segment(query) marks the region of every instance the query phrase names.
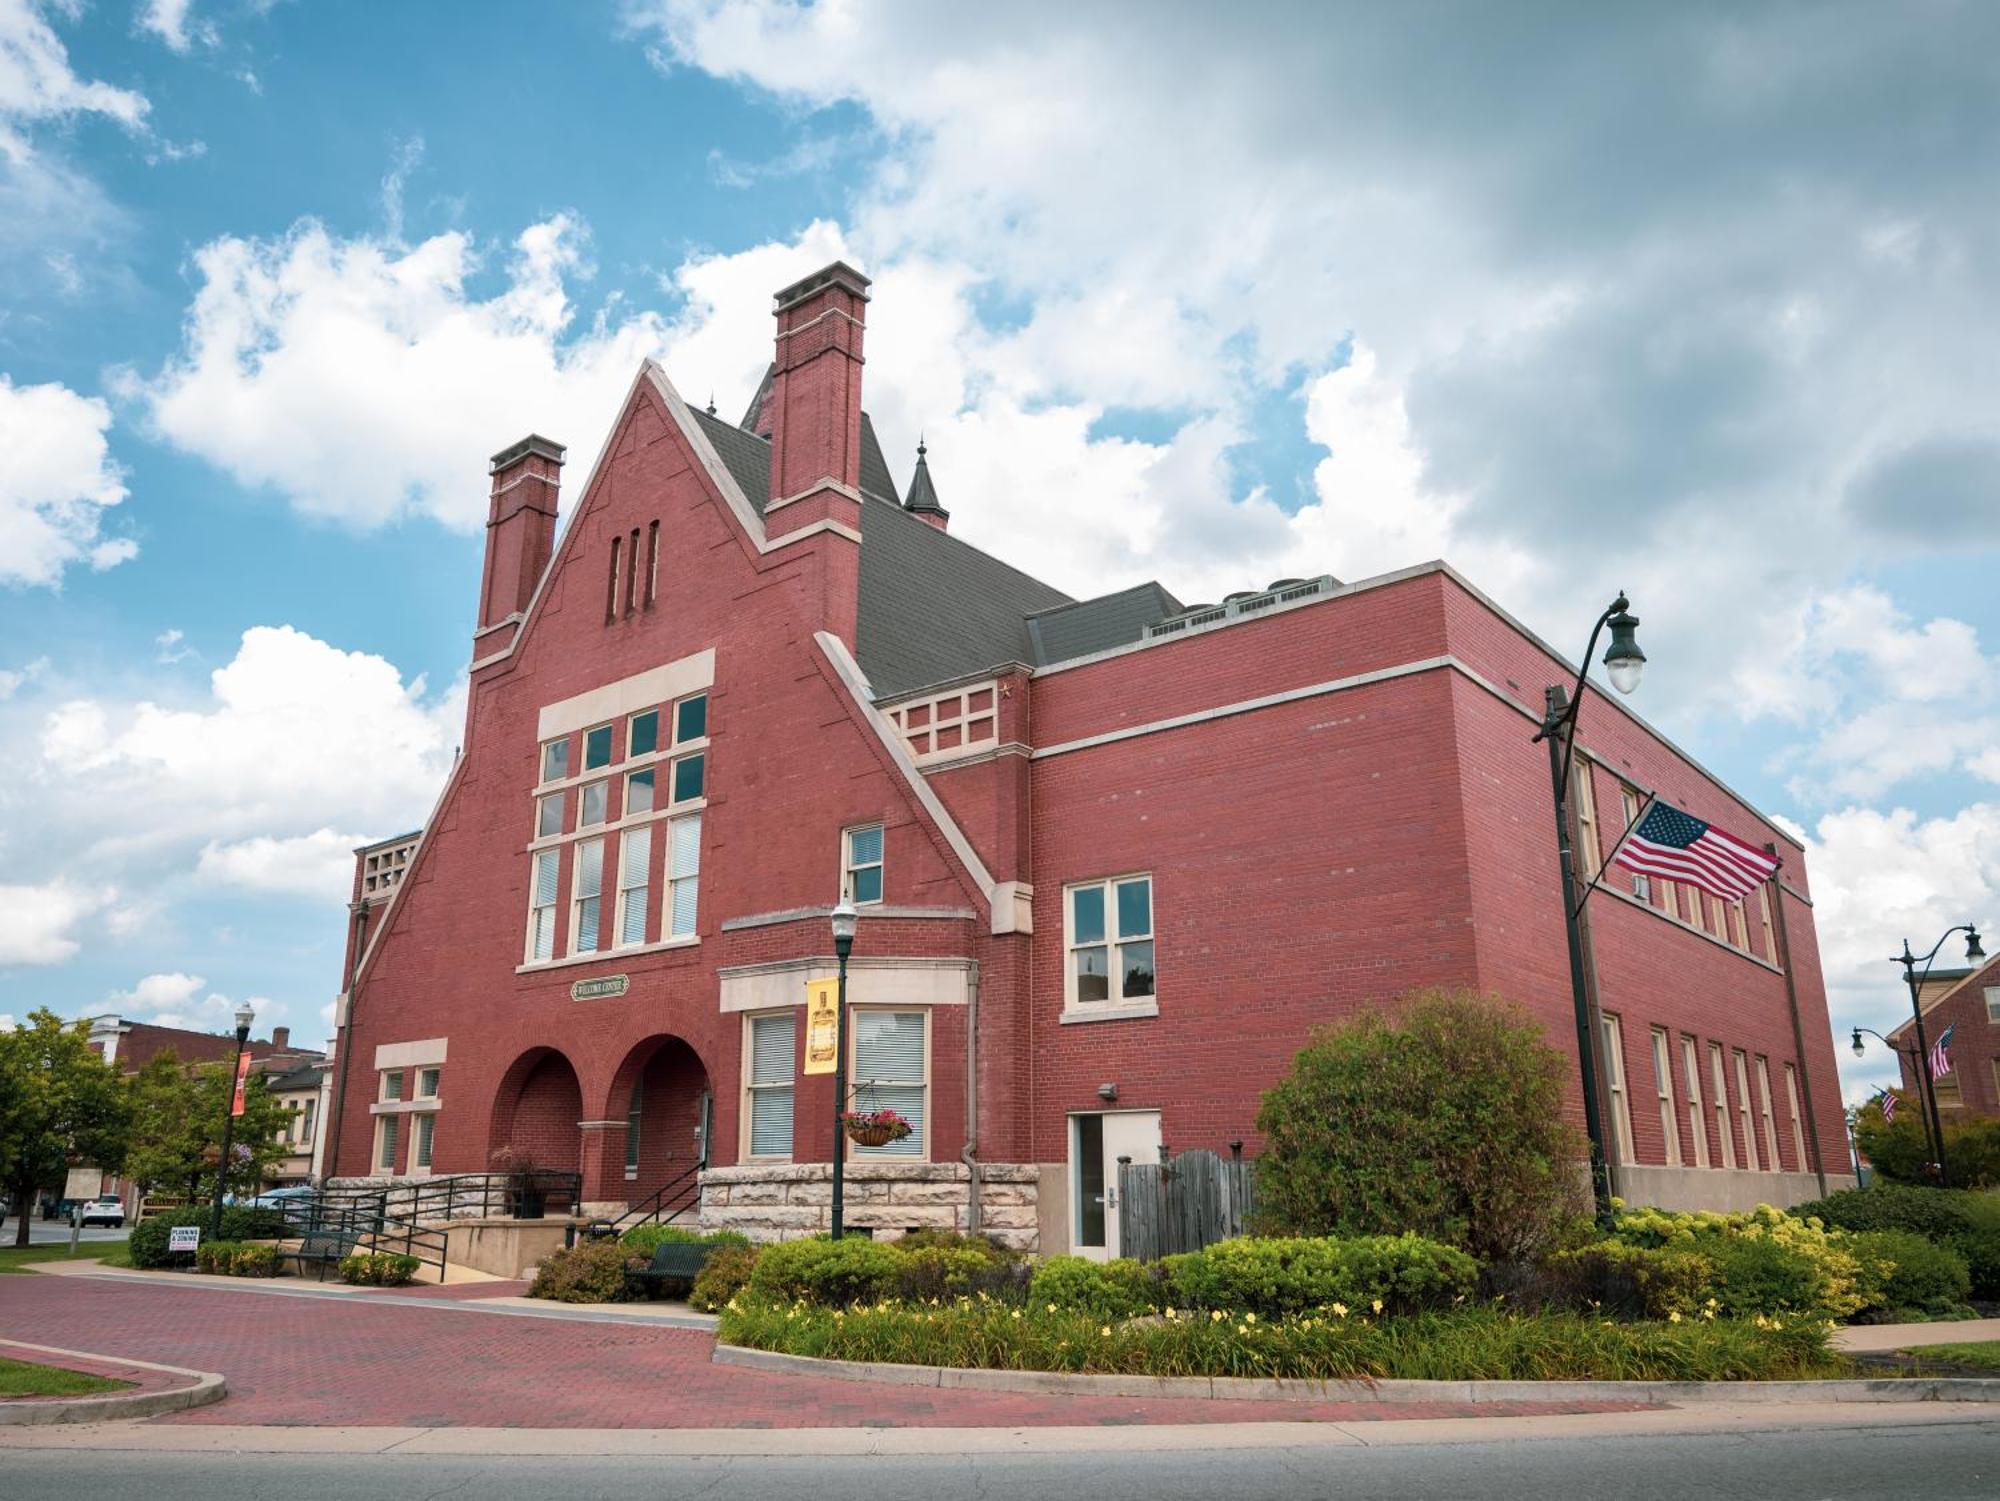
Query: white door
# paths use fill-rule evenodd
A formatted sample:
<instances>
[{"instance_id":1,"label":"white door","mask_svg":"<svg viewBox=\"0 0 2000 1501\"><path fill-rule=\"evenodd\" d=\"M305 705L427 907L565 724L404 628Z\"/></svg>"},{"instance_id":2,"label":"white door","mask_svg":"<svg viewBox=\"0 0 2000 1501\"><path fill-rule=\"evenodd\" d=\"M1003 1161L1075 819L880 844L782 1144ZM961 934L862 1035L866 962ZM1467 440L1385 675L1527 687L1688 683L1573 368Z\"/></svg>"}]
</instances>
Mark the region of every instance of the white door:
<instances>
[{"instance_id":1,"label":"white door","mask_svg":"<svg viewBox=\"0 0 2000 1501\"><path fill-rule=\"evenodd\" d=\"M1119 1157L1127 1157L1134 1163L1156 1164L1160 1161L1161 1129L1158 1111L1120 1111L1072 1115L1070 1119L1069 1166L1071 1209L1071 1245L1073 1253L1099 1262L1120 1255L1119 1207L1117 1190Z\"/></svg>"}]
</instances>

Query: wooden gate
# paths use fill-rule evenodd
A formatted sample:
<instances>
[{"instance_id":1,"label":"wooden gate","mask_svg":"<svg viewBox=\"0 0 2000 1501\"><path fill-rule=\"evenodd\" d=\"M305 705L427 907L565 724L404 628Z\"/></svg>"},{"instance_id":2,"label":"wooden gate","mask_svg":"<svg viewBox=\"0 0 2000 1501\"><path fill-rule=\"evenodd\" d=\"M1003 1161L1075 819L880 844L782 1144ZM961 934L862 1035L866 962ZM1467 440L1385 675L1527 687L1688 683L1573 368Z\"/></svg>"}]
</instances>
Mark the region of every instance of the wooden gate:
<instances>
[{"instance_id":1,"label":"wooden gate","mask_svg":"<svg viewBox=\"0 0 2000 1501\"><path fill-rule=\"evenodd\" d=\"M1118 1161L1119 1255L1144 1260L1198 1250L1211 1243L1242 1234L1254 1208L1254 1164L1234 1154L1226 1159L1211 1151L1195 1150L1156 1165Z\"/></svg>"}]
</instances>

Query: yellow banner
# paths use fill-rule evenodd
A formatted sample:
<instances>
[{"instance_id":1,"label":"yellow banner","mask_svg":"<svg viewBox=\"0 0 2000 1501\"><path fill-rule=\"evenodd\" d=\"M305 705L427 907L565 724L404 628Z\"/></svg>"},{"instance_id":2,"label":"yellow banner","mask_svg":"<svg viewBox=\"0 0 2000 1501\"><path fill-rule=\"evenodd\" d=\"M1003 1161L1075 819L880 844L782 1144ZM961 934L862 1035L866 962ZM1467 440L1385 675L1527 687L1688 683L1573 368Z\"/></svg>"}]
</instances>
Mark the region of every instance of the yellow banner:
<instances>
[{"instance_id":1,"label":"yellow banner","mask_svg":"<svg viewBox=\"0 0 2000 1501\"><path fill-rule=\"evenodd\" d=\"M829 979L806 981L806 1040L803 1073L807 1075L834 1074L836 1065L838 1044L838 981Z\"/></svg>"}]
</instances>

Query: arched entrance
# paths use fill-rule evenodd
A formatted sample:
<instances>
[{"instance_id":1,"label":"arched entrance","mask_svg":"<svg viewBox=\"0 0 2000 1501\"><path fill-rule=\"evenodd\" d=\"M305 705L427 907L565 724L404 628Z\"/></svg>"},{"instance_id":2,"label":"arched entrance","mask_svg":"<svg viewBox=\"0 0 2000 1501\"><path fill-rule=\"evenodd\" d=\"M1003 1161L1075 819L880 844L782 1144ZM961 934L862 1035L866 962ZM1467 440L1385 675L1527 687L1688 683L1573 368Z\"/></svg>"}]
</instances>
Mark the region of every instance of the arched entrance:
<instances>
[{"instance_id":1,"label":"arched entrance","mask_svg":"<svg viewBox=\"0 0 2000 1501\"><path fill-rule=\"evenodd\" d=\"M523 1159L542 1169L568 1173L581 1171L583 1165L580 1122L583 1118L582 1093L576 1070L559 1050L539 1047L523 1054L506 1072L497 1091L488 1145L489 1159L502 1148L510 1148L518 1163Z\"/></svg>"},{"instance_id":2,"label":"arched entrance","mask_svg":"<svg viewBox=\"0 0 2000 1501\"><path fill-rule=\"evenodd\" d=\"M633 1045L613 1076L603 1118L624 1122L625 1130L613 1133L621 1147L615 1161L606 1163L605 1177L623 1188L609 1192L635 1205L668 1186L684 1182L692 1190L694 1170L707 1158L712 1116L709 1075L700 1057L684 1038L661 1033Z\"/></svg>"}]
</instances>

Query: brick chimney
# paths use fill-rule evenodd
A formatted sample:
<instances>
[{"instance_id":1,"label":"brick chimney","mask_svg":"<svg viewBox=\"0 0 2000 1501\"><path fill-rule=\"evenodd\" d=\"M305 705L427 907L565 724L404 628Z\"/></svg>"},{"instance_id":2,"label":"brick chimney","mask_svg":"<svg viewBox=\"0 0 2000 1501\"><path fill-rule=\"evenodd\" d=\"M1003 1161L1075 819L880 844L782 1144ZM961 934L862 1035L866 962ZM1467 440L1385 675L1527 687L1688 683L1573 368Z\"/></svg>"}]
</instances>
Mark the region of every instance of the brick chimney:
<instances>
[{"instance_id":1,"label":"brick chimney","mask_svg":"<svg viewBox=\"0 0 2000 1501\"><path fill-rule=\"evenodd\" d=\"M271 1047L275 1050L285 1050L289 1044L289 1028L281 1026L272 1028L270 1037Z\"/></svg>"},{"instance_id":2,"label":"brick chimney","mask_svg":"<svg viewBox=\"0 0 2000 1501\"><path fill-rule=\"evenodd\" d=\"M504 626L511 632L529 603L552 554L564 446L532 434L493 456L490 467L492 485L478 624L475 634L475 661L510 645L512 634L498 634Z\"/></svg>"},{"instance_id":3,"label":"brick chimney","mask_svg":"<svg viewBox=\"0 0 2000 1501\"><path fill-rule=\"evenodd\" d=\"M771 424L770 494L765 507L766 534L772 542L817 526L811 538L798 544L817 554L822 626L854 646L862 505L859 488L863 338L870 280L843 262L835 262L775 294L776 346L770 389L760 416Z\"/></svg>"}]
</instances>

